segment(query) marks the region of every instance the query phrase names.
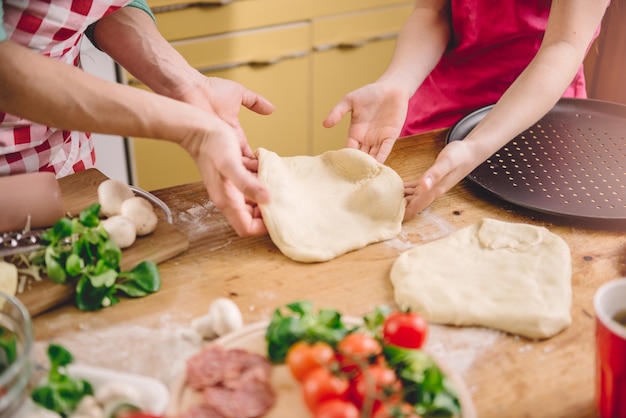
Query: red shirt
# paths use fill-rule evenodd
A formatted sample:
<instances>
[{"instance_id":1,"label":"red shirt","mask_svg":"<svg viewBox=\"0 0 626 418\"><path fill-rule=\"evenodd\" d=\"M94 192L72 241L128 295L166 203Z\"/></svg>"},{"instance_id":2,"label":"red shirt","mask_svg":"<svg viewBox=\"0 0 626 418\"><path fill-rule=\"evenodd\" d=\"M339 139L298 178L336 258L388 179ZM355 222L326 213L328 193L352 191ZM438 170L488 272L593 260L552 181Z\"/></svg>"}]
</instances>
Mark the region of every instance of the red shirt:
<instances>
[{"instance_id":1,"label":"red shirt","mask_svg":"<svg viewBox=\"0 0 626 418\"><path fill-rule=\"evenodd\" d=\"M495 103L528 65L539 49L547 25L551 0L503 0L495 2L491 0L451 0L452 32L450 46L438 64L410 100L408 113L401 135L405 136L425 131L453 126L462 117L479 108ZM562 97L586 97L586 88L582 65Z\"/></svg>"}]
</instances>

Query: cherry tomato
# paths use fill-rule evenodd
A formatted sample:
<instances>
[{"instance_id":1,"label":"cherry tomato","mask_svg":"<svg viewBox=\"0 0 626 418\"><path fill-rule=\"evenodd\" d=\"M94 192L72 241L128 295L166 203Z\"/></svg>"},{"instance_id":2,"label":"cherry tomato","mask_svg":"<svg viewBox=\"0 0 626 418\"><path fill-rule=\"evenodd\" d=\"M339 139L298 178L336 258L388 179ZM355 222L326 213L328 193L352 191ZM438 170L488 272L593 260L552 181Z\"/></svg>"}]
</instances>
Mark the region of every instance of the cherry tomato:
<instances>
[{"instance_id":1,"label":"cherry tomato","mask_svg":"<svg viewBox=\"0 0 626 418\"><path fill-rule=\"evenodd\" d=\"M386 343L405 348L418 349L423 345L426 339L428 331L428 325L421 315L413 312L394 312L385 319L383 326L383 339Z\"/></svg>"},{"instance_id":2,"label":"cherry tomato","mask_svg":"<svg viewBox=\"0 0 626 418\"><path fill-rule=\"evenodd\" d=\"M412 405L408 403L404 402L383 402L374 414L372 418L394 418L398 417L409 418L420 418L415 411Z\"/></svg>"},{"instance_id":3,"label":"cherry tomato","mask_svg":"<svg viewBox=\"0 0 626 418\"><path fill-rule=\"evenodd\" d=\"M358 408L352 403L348 401L340 399L333 399L320 403L314 411L313 418L360 418L360 413Z\"/></svg>"},{"instance_id":4,"label":"cherry tomato","mask_svg":"<svg viewBox=\"0 0 626 418\"><path fill-rule=\"evenodd\" d=\"M335 353L333 349L329 344L322 342L317 342L313 344L309 344L304 341L299 341L292 346L287 352L286 363L295 379L301 382L306 374L312 370L321 366L325 366L330 365L335 358Z\"/></svg>"},{"instance_id":5,"label":"cherry tomato","mask_svg":"<svg viewBox=\"0 0 626 418\"><path fill-rule=\"evenodd\" d=\"M350 384L346 378L333 374L330 370L320 367L314 369L307 373L301 383L303 396L305 403L312 412L322 402L333 399L347 399L347 396Z\"/></svg>"},{"instance_id":6,"label":"cherry tomato","mask_svg":"<svg viewBox=\"0 0 626 418\"><path fill-rule=\"evenodd\" d=\"M382 353L382 348L379 342L373 337L364 333L351 333L338 343L337 349L338 353L338 359L340 363L342 371L347 372L354 371L367 366L371 360Z\"/></svg>"},{"instance_id":7,"label":"cherry tomato","mask_svg":"<svg viewBox=\"0 0 626 418\"><path fill-rule=\"evenodd\" d=\"M361 371L352 381L350 393L351 398L357 406L371 410L375 410L380 406L381 402L401 395L402 386L393 369L383 365L375 364Z\"/></svg>"}]
</instances>

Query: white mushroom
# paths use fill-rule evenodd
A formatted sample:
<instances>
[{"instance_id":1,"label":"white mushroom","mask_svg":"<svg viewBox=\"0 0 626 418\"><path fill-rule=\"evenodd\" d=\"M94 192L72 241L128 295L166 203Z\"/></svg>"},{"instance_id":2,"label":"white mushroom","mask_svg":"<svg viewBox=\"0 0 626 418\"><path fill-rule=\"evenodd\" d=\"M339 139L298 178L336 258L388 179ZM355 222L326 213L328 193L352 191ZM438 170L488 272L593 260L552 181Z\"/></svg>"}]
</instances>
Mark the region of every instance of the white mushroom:
<instances>
[{"instance_id":1,"label":"white mushroom","mask_svg":"<svg viewBox=\"0 0 626 418\"><path fill-rule=\"evenodd\" d=\"M136 241L136 228L134 222L129 218L119 215L115 215L101 222L102 227L106 230L109 235L111 240L118 244L121 249L126 248L131 246Z\"/></svg>"},{"instance_id":2,"label":"white mushroom","mask_svg":"<svg viewBox=\"0 0 626 418\"><path fill-rule=\"evenodd\" d=\"M231 300L227 298L218 298L209 306L209 315L212 319L212 325L213 329L218 336L222 336L228 333L235 331L243 326L243 320L242 315L237 305Z\"/></svg>"},{"instance_id":3,"label":"white mushroom","mask_svg":"<svg viewBox=\"0 0 626 418\"><path fill-rule=\"evenodd\" d=\"M227 334L236 330L243 326L243 320L242 315L237 305L231 300L227 298L217 298L210 304L208 314L194 319L191 324L192 328L205 339L212 339Z\"/></svg>"},{"instance_id":4,"label":"white mushroom","mask_svg":"<svg viewBox=\"0 0 626 418\"><path fill-rule=\"evenodd\" d=\"M120 214L120 209L123 202L128 199L132 198L134 194L130 187L124 182L114 179L107 179L98 185L98 200L101 206L101 213L108 217Z\"/></svg>"},{"instance_id":5,"label":"white mushroom","mask_svg":"<svg viewBox=\"0 0 626 418\"><path fill-rule=\"evenodd\" d=\"M213 328L212 317L208 314L195 318L193 321L192 319L191 325L192 329L200 335L204 339L213 339L218 336L215 332Z\"/></svg>"},{"instance_id":6,"label":"white mushroom","mask_svg":"<svg viewBox=\"0 0 626 418\"><path fill-rule=\"evenodd\" d=\"M158 220L157 216L150 202L144 198L138 196L125 200L120 207L120 214L129 218L132 219L135 224L137 236L141 236L146 235L154 231L156 228Z\"/></svg>"}]
</instances>

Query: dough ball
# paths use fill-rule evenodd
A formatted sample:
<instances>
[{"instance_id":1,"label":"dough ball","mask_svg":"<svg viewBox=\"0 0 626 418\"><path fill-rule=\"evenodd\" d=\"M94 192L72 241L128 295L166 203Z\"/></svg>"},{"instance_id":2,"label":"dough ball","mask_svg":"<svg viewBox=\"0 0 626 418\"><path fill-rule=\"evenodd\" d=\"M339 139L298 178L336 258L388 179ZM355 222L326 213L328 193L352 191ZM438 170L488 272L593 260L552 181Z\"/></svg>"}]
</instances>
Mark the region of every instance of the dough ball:
<instances>
[{"instance_id":1,"label":"dough ball","mask_svg":"<svg viewBox=\"0 0 626 418\"><path fill-rule=\"evenodd\" d=\"M102 225L109 235L111 240L118 244L119 247L123 249L131 246L135 242L137 234L136 233L136 228L134 223L130 218L120 215L116 215L102 221L101 225Z\"/></svg>"},{"instance_id":2,"label":"dough ball","mask_svg":"<svg viewBox=\"0 0 626 418\"><path fill-rule=\"evenodd\" d=\"M145 198L137 196L125 200L122 204L120 210L120 214L131 219L134 223L136 228L136 232L138 236L143 236L152 232L157 228L158 218L150 202Z\"/></svg>"},{"instance_id":3,"label":"dough ball","mask_svg":"<svg viewBox=\"0 0 626 418\"><path fill-rule=\"evenodd\" d=\"M492 219L485 219L480 222L461 229L444 238L413 248L400 255L393 265L390 275L396 302L401 309L408 309L421 313L429 322L460 326L484 326L535 339L552 337L571 324L571 258L569 248L563 239L543 227L519 223L504 222Z\"/></svg>"},{"instance_id":4,"label":"dough ball","mask_svg":"<svg viewBox=\"0 0 626 418\"><path fill-rule=\"evenodd\" d=\"M395 237L401 230L406 203L404 196L404 183L394 170L378 162L371 156L361 151L347 148L314 156L279 157L276 153L261 148L256 151L259 160L258 177L270 191L271 201L259 207L272 240L282 253L294 260L304 262L319 262L329 260L350 251L362 248L370 244Z\"/></svg>"},{"instance_id":5,"label":"dough ball","mask_svg":"<svg viewBox=\"0 0 626 418\"><path fill-rule=\"evenodd\" d=\"M121 205L126 200L135 196L132 190L127 184L121 181L113 179L107 179L98 185L98 200L101 206L101 213L106 216L109 217L120 214Z\"/></svg>"}]
</instances>

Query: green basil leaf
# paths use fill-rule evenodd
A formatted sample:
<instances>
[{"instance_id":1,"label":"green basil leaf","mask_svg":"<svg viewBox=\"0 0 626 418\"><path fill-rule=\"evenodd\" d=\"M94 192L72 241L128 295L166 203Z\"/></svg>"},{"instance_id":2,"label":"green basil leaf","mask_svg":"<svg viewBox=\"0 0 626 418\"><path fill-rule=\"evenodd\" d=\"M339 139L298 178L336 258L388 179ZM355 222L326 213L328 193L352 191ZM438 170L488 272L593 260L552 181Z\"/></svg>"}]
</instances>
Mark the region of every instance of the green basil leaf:
<instances>
[{"instance_id":1,"label":"green basil leaf","mask_svg":"<svg viewBox=\"0 0 626 418\"><path fill-rule=\"evenodd\" d=\"M41 240L43 244L50 244L54 245L61 240L72 235L72 221L68 218L63 217L54 224L52 228L48 229L41 234Z\"/></svg>"},{"instance_id":2,"label":"green basil leaf","mask_svg":"<svg viewBox=\"0 0 626 418\"><path fill-rule=\"evenodd\" d=\"M91 311L98 310L104 307L112 305L114 301L113 294L116 288L99 287L97 288L92 285L88 277L83 275L79 279L76 285L76 290L75 301L76 305L80 310L87 311Z\"/></svg>"},{"instance_id":3,"label":"green basil leaf","mask_svg":"<svg viewBox=\"0 0 626 418\"><path fill-rule=\"evenodd\" d=\"M71 276L77 276L81 273L85 266L84 262L78 255L74 254L70 254L66 261L65 269L67 273Z\"/></svg>"},{"instance_id":4,"label":"green basil leaf","mask_svg":"<svg viewBox=\"0 0 626 418\"><path fill-rule=\"evenodd\" d=\"M98 253L102 261L112 268L117 269L121 261L122 256L122 252L120 248L114 241L109 239L100 242L98 246Z\"/></svg>"},{"instance_id":5,"label":"green basil leaf","mask_svg":"<svg viewBox=\"0 0 626 418\"><path fill-rule=\"evenodd\" d=\"M142 289L147 293L152 293L158 291L161 286L161 279L159 270L157 264L151 261L147 260L140 263L130 271L121 273L120 276L120 280L119 284L128 286L130 285L138 289Z\"/></svg>"},{"instance_id":6,"label":"green basil leaf","mask_svg":"<svg viewBox=\"0 0 626 418\"><path fill-rule=\"evenodd\" d=\"M50 280L58 284L65 284L67 277L66 271L61 263L57 258L52 248L48 247L45 253L44 259L45 261L45 271Z\"/></svg>"},{"instance_id":7,"label":"green basil leaf","mask_svg":"<svg viewBox=\"0 0 626 418\"><path fill-rule=\"evenodd\" d=\"M83 210L79 215L79 220L84 226L93 228L99 225L100 221L99 217L101 206L99 203L96 203Z\"/></svg>"},{"instance_id":8,"label":"green basil leaf","mask_svg":"<svg viewBox=\"0 0 626 418\"><path fill-rule=\"evenodd\" d=\"M120 283L115 285L116 290L126 295L126 296L134 298L141 297L148 295L149 293L141 287L137 285L137 283L128 281L130 282Z\"/></svg>"},{"instance_id":9,"label":"green basil leaf","mask_svg":"<svg viewBox=\"0 0 626 418\"><path fill-rule=\"evenodd\" d=\"M64 367L72 363L74 359L72 354L66 349L62 346L57 344L49 344L47 351L48 358L50 359L51 365L53 369L60 367Z\"/></svg>"},{"instance_id":10,"label":"green basil leaf","mask_svg":"<svg viewBox=\"0 0 626 418\"><path fill-rule=\"evenodd\" d=\"M88 278L92 287L97 288L103 287L107 288L111 288L115 283L118 275L117 271L106 268L101 273L93 275L87 275Z\"/></svg>"}]
</instances>

